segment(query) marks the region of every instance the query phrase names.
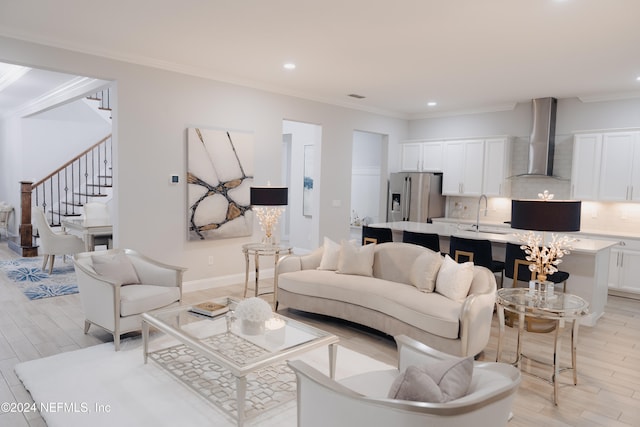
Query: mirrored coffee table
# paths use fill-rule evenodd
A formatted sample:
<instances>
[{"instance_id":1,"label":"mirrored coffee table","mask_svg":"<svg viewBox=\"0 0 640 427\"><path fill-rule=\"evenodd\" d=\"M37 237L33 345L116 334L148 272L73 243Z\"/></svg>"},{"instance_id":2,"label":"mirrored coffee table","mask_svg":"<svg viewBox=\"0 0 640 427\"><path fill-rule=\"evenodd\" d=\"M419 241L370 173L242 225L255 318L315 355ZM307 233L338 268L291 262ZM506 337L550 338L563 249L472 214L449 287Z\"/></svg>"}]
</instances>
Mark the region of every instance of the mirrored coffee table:
<instances>
[{"instance_id":1,"label":"mirrored coffee table","mask_svg":"<svg viewBox=\"0 0 640 427\"><path fill-rule=\"evenodd\" d=\"M285 361L320 347L328 346L329 374L334 378L338 338L332 334L277 314L265 324L265 332L257 335L246 335L241 331L239 319L233 322L228 314L210 317L191 312L191 306L180 306L146 313L142 315L143 354L145 363L150 358L167 370L175 377L237 421L237 426L242 426L246 420L262 414L266 411L295 398L295 376L286 365ZM212 300L234 309L239 300L226 297ZM163 332L150 339L150 327Z\"/></svg>"}]
</instances>

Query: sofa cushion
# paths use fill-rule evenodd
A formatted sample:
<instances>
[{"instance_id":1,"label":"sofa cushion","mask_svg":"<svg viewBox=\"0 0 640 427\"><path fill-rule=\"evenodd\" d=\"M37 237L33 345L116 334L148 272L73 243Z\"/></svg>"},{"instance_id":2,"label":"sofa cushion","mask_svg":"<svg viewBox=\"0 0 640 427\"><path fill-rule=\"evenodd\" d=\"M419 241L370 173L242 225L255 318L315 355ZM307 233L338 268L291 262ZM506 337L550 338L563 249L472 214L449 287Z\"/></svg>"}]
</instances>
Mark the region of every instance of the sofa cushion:
<instances>
[{"instance_id":1,"label":"sofa cushion","mask_svg":"<svg viewBox=\"0 0 640 427\"><path fill-rule=\"evenodd\" d=\"M411 268L410 278L411 284L423 292L433 292L435 288L436 280L439 270L443 262L443 259L440 253L426 249L428 250L415 259Z\"/></svg>"},{"instance_id":2,"label":"sofa cushion","mask_svg":"<svg viewBox=\"0 0 640 427\"><path fill-rule=\"evenodd\" d=\"M411 280L411 268L416 258L425 252L430 250L421 246L407 243L397 242L388 242L380 244L376 244L375 249L373 271L373 276L380 279L401 283L413 286Z\"/></svg>"},{"instance_id":3,"label":"sofa cushion","mask_svg":"<svg viewBox=\"0 0 640 427\"><path fill-rule=\"evenodd\" d=\"M350 304L362 306L388 315L433 334L446 338L457 339L459 335L459 316L462 304L437 293L428 293L418 292L414 286L370 277L338 274L330 271L313 270L295 271L279 275L278 284L279 288L293 293L313 297L342 301ZM366 318L359 323L367 324Z\"/></svg>"},{"instance_id":4,"label":"sofa cushion","mask_svg":"<svg viewBox=\"0 0 640 427\"><path fill-rule=\"evenodd\" d=\"M353 242L342 241L341 246L340 255L338 263L337 273L344 274L349 274L365 276L371 276L374 256L375 245L356 246Z\"/></svg>"},{"instance_id":5,"label":"sofa cushion","mask_svg":"<svg viewBox=\"0 0 640 427\"><path fill-rule=\"evenodd\" d=\"M108 279L119 283L123 285L140 283L140 280L133 265L125 253L117 253L114 255L91 255L93 269L99 275L103 276Z\"/></svg>"},{"instance_id":6,"label":"sofa cushion","mask_svg":"<svg viewBox=\"0 0 640 427\"><path fill-rule=\"evenodd\" d=\"M137 284L129 286L122 287L120 293L121 298L120 307L120 315L123 317L138 314L163 307L180 300L180 289L177 287L171 287L142 284Z\"/></svg>"},{"instance_id":7,"label":"sofa cushion","mask_svg":"<svg viewBox=\"0 0 640 427\"><path fill-rule=\"evenodd\" d=\"M474 265L471 261L460 264L457 263L447 255L446 255L437 277L435 291L455 301L463 301L467 296L473 279L474 271Z\"/></svg>"},{"instance_id":8,"label":"sofa cushion","mask_svg":"<svg viewBox=\"0 0 640 427\"><path fill-rule=\"evenodd\" d=\"M324 237L323 252L321 261L318 269L323 270L329 270L333 271L337 270L339 261L340 251L341 246L337 243L326 237Z\"/></svg>"},{"instance_id":9,"label":"sofa cushion","mask_svg":"<svg viewBox=\"0 0 640 427\"><path fill-rule=\"evenodd\" d=\"M468 392L473 372L473 360L471 356L466 358L453 358L421 365L411 365L396 378L389 391L388 397L392 399L437 403L444 403L462 397Z\"/></svg>"}]
</instances>

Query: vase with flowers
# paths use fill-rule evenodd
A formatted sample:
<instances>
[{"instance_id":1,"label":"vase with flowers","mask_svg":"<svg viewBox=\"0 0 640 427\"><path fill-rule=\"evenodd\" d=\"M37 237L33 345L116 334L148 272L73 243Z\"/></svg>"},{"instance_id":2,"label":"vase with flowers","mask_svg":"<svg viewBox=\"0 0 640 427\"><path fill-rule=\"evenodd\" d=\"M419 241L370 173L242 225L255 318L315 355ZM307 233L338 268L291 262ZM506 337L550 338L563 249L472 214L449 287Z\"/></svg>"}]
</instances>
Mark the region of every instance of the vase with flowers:
<instances>
[{"instance_id":1,"label":"vase with flowers","mask_svg":"<svg viewBox=\"0 0 640 427\"><path fill-rule=\"evenodd\" d=\"M265 322L273 317L273 313L270 304L260 298L254 296L239 302L235 310L235 317L240 320L242 333L249 335L258 335L264 332Z\"/></svg>"},{"instance_id":2,"label":"vase with flowers","mask_svg":"<svg viewBox=\"0 0 640 427\"><path fill-rule=\"evenodd\" d=\"M570 244L575 240L567 236L560 237L556 234L552 234L552 239L548 246L545 244L543 236L530 231L524 235L518 234L516 235L523 244L521 247L524 251L526 255L526 260L531 262L528 269L536 274L536 279L533 283L533 287L540 289L550 296L553 294L553 283L547 281L547 277L558 271L557 267L562 261L562 257L570 253Z\"/></svg>"}]
</instances>

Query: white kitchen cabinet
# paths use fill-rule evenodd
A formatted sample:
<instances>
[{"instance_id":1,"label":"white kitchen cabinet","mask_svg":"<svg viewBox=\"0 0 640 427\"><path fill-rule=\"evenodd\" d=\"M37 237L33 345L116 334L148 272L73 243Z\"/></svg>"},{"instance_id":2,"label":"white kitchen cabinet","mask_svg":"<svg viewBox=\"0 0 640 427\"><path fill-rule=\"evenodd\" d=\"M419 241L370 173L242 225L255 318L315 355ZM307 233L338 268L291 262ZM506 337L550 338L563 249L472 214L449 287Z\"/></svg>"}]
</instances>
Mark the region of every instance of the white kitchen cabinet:
<instances>
[{"instance_id":1,"label":"white kitchen cabinet","mask_svg":"<svg viewBox=\"0 0 640 427\"><path fill-rule=\"evenodd\" d=\"M422 156L421 154L422 162L422 171L437 172L442 172L443 168L443 155L444 143L441 141L436 141L434 142L428 142L422 143Z\"/></svg>"},{"instance_id":2,"label":"white kitchen cabinet","mask_svg":"<svg viewBox=\"0 0 640 427\"><path fill-rule=\"evenodd\" d=\"M431 141L429 142L411 142L403 143L401 147L401 167L402 171L413 172L419 172L423 171L434 172L441 172L443 168L442 162L443 160L443 141Z\"/></svg>"},{"instance_id":3,"label":"white kitchen cabinet","mask_svg":"<svg viewBox=\"0 0 640 427\"><path fill-rule=\"evenodd\" d=\"M442 192L444 195L467 196L473 196L478 197L483 194L484 148L484 140L464 140L460 141L448 141L444 143L443 180L443 188Z\"/></svg>"},{"instance_id":4,"label":"white kitchen cabinet","mask_svg":"<svg viewBox=\"0 0 640 427\"><path fill-rule=\"evenodd\" d=\"M631 293L636 294L640 294L640 250L629 249L624 246L617 246L611 250L611 259L609 275L609 289L614 291Z\"/></svg>"},{"instance_id":5,"label":"white kitchen cabinet","mask_svg":"<svg viewBox=\"0 0 640 427\"><path fill-rule=\"evenodd\" d=\"M422 143L403 143L401 147L401 167L402 171L406 171L411 172L421 171L422 147Z\"/></svg>"},{"instance_id":6,"label":"white kitchen cabinet","mask_svg":"<svg viewBox=\"0 0 640 427\"><path fill-rule=\"evenodd\" d=\"M510 195L510 188L508 179L511 169L511 146L509 138L493 138L484 140L484 159L483 194L488 196L505 197Z\"/></svg>"},{"instance_id":7,"label":"white kitchen cabinet","mask_svg":"<svg viewBox=\"0 0 640 427\"><path fill-rule=\"evenodd\" d=\"M571 187L571 198L579 200L598 200L602 145L603 134L580 134L574 136Z\"/></svg>"},{"instance_id":8,"label":"white kitchen cabinet","mask_svg":"<svg viewBox=\"0 0 640 427\"><path fill-rule=\"evenodd\" d=\"M640 201L640 132L618 132L602 134L602 155L599 184L598 199L604 201Z\"/></svg>"}]
</instances>

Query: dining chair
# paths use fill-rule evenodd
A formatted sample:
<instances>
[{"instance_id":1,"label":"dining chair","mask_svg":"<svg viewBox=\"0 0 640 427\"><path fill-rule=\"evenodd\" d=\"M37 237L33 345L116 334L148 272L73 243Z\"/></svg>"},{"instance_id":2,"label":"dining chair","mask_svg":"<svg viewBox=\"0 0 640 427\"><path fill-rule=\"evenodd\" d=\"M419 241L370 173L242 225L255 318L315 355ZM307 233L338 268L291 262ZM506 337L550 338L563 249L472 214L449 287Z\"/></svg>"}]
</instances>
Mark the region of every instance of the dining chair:
<instances>
[{"instance_id":1,"label":"dining chair","mask_svg":"<svg viewBox=\"0 0 640 427\"><path fill-rule=\"evenodd\" d=\"M32 209L32 218L37 229L39 240L39 252L43 257L42 269L44 272L48 260L50 260L49 271L51 275L53 271L54 260L56 255L72 255L85 251L85 245L82 239L74 235L63 232L54 232L47 221L44 211L40 208L36 207Z\"/></svg>"}]
</instances>

